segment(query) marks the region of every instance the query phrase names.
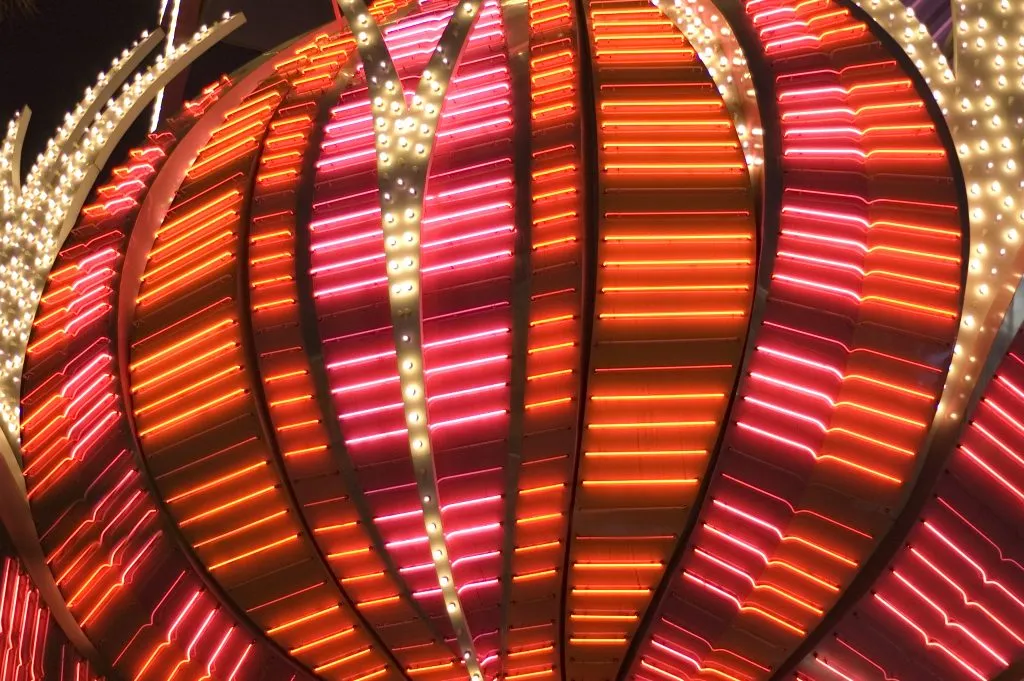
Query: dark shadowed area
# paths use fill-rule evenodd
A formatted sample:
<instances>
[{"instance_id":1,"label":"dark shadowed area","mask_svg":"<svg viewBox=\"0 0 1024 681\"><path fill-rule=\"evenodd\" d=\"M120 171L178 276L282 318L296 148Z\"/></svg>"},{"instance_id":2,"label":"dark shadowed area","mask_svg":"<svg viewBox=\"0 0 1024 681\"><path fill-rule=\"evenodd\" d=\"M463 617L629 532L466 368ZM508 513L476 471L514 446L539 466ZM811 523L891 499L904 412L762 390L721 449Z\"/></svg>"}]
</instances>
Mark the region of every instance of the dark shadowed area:
<instances>
[{"instance_id":1,"label":"dark shadowed area","mask_svg":"<svg viewBox=\"0 0 1024 681\"><path fill-rule=\"evenodd\" d=\"M158 26L160 0L0 0L0 123L5 129L7 120L25 104L32 108L32 116L22 168L27 170L65 114L80 99L84 91L119 52L139 37L142 31ZM274 2L266 0L181 0L181 36L189 33L201 23L214 21L226 11L244 11L248 22L225 42L213 48L185 73L182 95L190 97L223 73L229 73L266 50L274 48L287 39L334 19L329 0L297 0L293 2ZM136 145L148 128L150 115L148 111L131 130L122 147ZM115 153L112 160L117 161L122 153Z\"/></svg>"}]
</instances>

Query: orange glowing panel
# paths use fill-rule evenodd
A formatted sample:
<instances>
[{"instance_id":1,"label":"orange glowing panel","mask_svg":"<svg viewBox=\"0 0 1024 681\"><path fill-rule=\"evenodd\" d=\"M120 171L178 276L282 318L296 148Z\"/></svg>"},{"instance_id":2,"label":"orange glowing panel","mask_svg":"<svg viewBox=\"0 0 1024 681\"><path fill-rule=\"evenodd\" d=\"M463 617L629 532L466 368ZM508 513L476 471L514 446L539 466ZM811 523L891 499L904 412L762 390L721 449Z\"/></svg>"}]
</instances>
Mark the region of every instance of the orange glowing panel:
<instances>
[{"instance_id":1,"label":"orange glowing panel","mask_svg":"<svg viewBox=\"0 0 1024 681\"><path fill-rule=\"evenodd\" d=\"M354 614L346 610L335 583L328 583L311 551L309 536L292 513L287 494L274 466L276 441L260 421L254 401L259 369L252 360L247 314L240 297L238 265L250 237L243 219L253 186L248 179L260 149L272 149L263 141L296 134L269 128L278 111L293 122L298 110L281 106L295 72L279 65L278 74L228 112L191 166L150 251L137 300L138 310L131 346L131 395L142 451L175 520L205 566L241 607L285 649L300 648L299 660L311 668L322 668L329 679L381 667L384 658L368 644L365 632L357 627L351 636L331 638L314 647L309 644L353 628ZM256 263L269 268L291 256L289 241L266 239ZM257 296L255 306L267 302Z\"/></svg>"},{"instance_id":2,"label":"orange glowing panel","mask_svg":"<svg viewBox=\"0 0 1024 681\"><path fill-rule=\"evenodd\" d=\"M721 428L743 348L754 278L755 230L753 195L740 143L718 90L684 37L656 8L639 0L597 1L587 3L594 59L599 181L596 313L579 476L568 565L568 676L613 675L682 531Z\"/></svg>"},{"instance_id":3,"label":"orange glowing panel","mask_svg":"<svg viewBox=\"0 0 1024 681\"><path fill-rule=\"evenodd\" d=\"M294 671L291 664L239 631L241 620L208 595L199 597L206 589L180 549L162 528L133 453L132 433L118 397L123 394L114 338L117 280L130 230L146 197L150 181L195 122L217 100L230 80L205 90L199 100L186 104L186 114L167 123L169 130L149 137L145 146L129 152L126 163L112 169L110 182L97 189L95 202L86 207L58 257L40 307L40 315L23 379L25 385L23 435L28 491L46 562L68 607L103 657L125 678L170 678L183 669L197 678L242 679L261 671L285 679ZM20 663L35 659L33 653L20 658L4 656L2 677L13 680L57 676L53 668L30 669ZM68 655L60 661L60 678L91 679L89 667ZM19 628L39 634L37 650L57 636L24 620ZM6 618L1 635L10 643L13 621ZM5 587L0 602L14 604Z\"/></svg>"},{"instance_id":4,"label":"orange glowing panel","mask_svg":"<svg viewBox=\"0 0 1024 681\"><path fill-rule=\"evenodd\" d=\"M579 63L575 5L568 0L531 0L528 6L531 152L529 166L532 222L530 264L530 289L522 445L515 508L516 525L504 531L512 533L511 583L506 585L509 600L508 631L502 664L507 679L540 679L554 676L560 664L558 621L566 541L568 506L577 439L582 320L584 184Z\"/></svg>"}]
</instances>

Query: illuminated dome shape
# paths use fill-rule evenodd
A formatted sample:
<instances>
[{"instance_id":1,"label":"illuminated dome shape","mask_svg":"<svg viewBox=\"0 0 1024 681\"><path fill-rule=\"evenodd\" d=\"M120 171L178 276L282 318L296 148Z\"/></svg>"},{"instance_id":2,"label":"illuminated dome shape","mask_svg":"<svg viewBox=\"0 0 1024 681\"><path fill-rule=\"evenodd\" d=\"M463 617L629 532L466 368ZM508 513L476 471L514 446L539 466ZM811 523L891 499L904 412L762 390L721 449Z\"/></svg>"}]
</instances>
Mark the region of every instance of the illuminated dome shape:
<instances>
[{"instance_id":1,"label":"illuminated dome shape","mask_svg":"<svg viewBox=\"0 0 1024 681\"><path fill-rule=\"evenodd\" d=\"M90 190L122 130L170 76L241 19L206 28L104 105L160 36L148 36L104 74L22 183L18 161L27 115L11 123L0 160L5 221L3 419L11 446L4 452L0 679L422 680L961 679L1015 678L1024 665L1024 463L1024 364L1018 299L1024 7L1008 2L961 5L956 74L912 12L892 0L751 0L714 6L693 0L483 0L374 3L342 0L343 19L208 87Z\"/></svg>"}]
</instances>

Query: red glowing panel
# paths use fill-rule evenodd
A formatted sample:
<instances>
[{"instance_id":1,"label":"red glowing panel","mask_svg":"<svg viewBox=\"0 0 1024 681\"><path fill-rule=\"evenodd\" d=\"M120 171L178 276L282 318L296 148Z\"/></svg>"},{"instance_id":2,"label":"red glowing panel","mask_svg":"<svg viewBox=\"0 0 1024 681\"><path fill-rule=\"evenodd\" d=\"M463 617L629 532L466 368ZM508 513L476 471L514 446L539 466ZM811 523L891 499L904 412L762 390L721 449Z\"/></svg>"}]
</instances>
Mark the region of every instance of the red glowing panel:
<instances>
[{"instance_id":1,"label":"red glowing panel","mask_svg":"<svg viewBox=\"0 0 1024 681\"><path fill-rule=\"evenodd\" d=\"M310 142L324 91L295 87L275 113L261 158L252 211L249 252L250 304L264 392L290 481L318 544L325 555L335 557L330 564L343 589L408 670L416 669L418 678L435 678L444 670L422 673L422 669L442 664L447 671L455 664L450 652L433 644L430 628L423 623L376 553L367 549L373 546L340 472L315 396L316 389L304 345L300 324L294 253L297 195L304 176L307 155L316 152ZM328 88L335 82L340 66L355 55L355 40L349 34L339 40L322 42L292 67L305 78L313 71L330 75L317 81ZM342 631L292 649L292 653L300 656L341 637ZM376 3L372 11L379 21L395 10L393 6ZM303 588L297 584L290 596L298 596Z\"/></svg>"},{"instance_id":2,"label":"red glowing panel","mask_svg":"<svg viewBox=\"0 0 1024 681\"><path fill-rule=\"evenodd\" d=\"M398 586L413 599L412 607L430 620L430 627L446 639L455 639L441 600L436 595L437 579L427 547L420 502L415 487L404 426L386 285L372 119L362 68L331 113L317 166L317 186L310 229L311 277L333 406L343 434L346 454L354 464L357 484L370 510L373 524L403 583ZM451 13L439 11L413 17L383 30L403 83L416 82ZM368 542L328 554L339 571L354 572L355 566L366 561L372 550ZM442 665L440 672L450 672L453 651L435 644L427 646L427 666Z\"/></svg>"},{"instance_id":3,"label":"red glowing panel","mask_svg":"<svg viewBox=\"0 0 1024 681\"><path fill-rule=\"evenodd\" d=\"M530 161L532 242L522 447L515 501L515 526L504 530L512 533L511 583L505 585L510 599L507 644L503 665L506 679L539 679L554 676L558 658L559 634L555 623L559 617L568 505L577 438L582 289L583 227L583 168L578 61L574 6L566 0L542 0L529 3L531 154Z\"/></svg>"},{"instance_id":4,"label":"red glowing panel","mask_svg":"<svg viewBox=\"0 0 1024 681\"><path fill-rule=\"evenodd\" d=\"M496 3L486 3L469 37L447 95L426 193L423 224L424 344L429 407L445 530L457 584L483 659L497 650L503 471L505 450L510 332L509 292L513 235L510 75L503 51L504 35ZM385 280L372 121L366 87L358 80L331 113L319 163L318 189L311 229L312 277L329 379L346 446L386 549L417 604L446 638L453 638L428 547L408 449ZM418 79L451 13L444 10L426 13L383 29L403 85L409 89ZM358 549L333 556L339 563L365 559ZM473 284L473 298L457 294Z\"/></svg>"},{"instance_id":5,"label":"red glowing panel","mask_svg":"<svg viewBox=\"0 0 1024 681\"><path fill-rule=\"evenodd\" d=\"M4 556L0 560L0 681L26 681L43 678L73 679L77 681L101 681L99 677L68 642L54 621L30 578L15 559Z\"/></svg>"},{"instance_id":6,"label":"red glowing panel","mask_svg":"<svg viewBox=\"0 0 1024 681\"><path fill-rule=\"evenodd\" d=\"M253 187L247 179L260 148L268 152L283 133L269 127L290 86L280 74L258 88L227 114L191 166L148 255L140 291L130 365L133 408L143 453L175 520L206 567L266 633L318 674L337 679L383 669L386 664L337 598L337 586L325 582L287 498L272 463L277 445L258 418L253 403L253 385L257 379L249 348L248 310L240 305L237 266L247 234L241 218ZM290 254L287 244L263 261ZM263 580L263 588L253 588L253 580ZM288 61L277 66L286 74Z\"/></svg>"},{"instance_id":7,"label":"red glowing panel","mask_svg":"<svg viewBox=\"0 0 1024 681\"><path fill-rule=\"evenodd\" d=\"M700 521L683 560L682 572L639 655L639 666L656 674L688 674L701 670L738 678L763 678L820 620L890 523L886 508L898 504L904 481L911 476L948 366L957 313L962 272L959 216L949 166L939 139L912 84L880 50L864 26L825 0L801 4L755 0L747 4L748 17L760 34L775 77L780 112L784 171L780 235L769 298L751 362ZM815 66L796 58L816 55Z\"/></svg>"}]
</instances>

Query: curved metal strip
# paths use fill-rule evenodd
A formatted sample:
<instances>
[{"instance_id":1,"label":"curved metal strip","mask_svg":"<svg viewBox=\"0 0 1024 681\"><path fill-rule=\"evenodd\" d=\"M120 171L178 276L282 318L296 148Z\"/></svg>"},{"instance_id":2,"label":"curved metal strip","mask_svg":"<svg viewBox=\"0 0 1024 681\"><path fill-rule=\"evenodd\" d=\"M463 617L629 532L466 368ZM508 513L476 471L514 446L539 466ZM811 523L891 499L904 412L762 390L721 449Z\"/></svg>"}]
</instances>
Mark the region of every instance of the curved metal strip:
<instances>
[{"instance_id":1,"label":"curved metal strip","mask_svg":"<svg viewBox=\"0 0 1024 681\"><path fill-rule=\"evenodd\" d=\"M663 15L675 23L692 46L716 85L733 119L735 128L744 150L752 186L758 187L760 183L760 171L764 161L763 130L757 93L744 51L738 41L733 28L713 3L696 0L685 0L685 4L671 0L657 0L656 5Z\"/></svg>"},{"instance_id":2,"label":"curved metal strip","mask_svg":"<svg viewBox=\"0 0 1024 681\"><path fill-rule=\"evenodd\" d=\"M510 450L514 455L506 468L503 561L503 614L499 651L501 673L511 680L558 676L564 647L560 630L568 509L576 465L577 432L580 416L579 377L586 343L581 341L585 320L584 307L585 269L584 208L589 188L585 185L583 129L594 112L580 103L591 91L582 91L576 17L573 0L529 0L522 10L517 4L506 15L512 58L512 77L514 134L527 138L516 142L515 174L517 210L531 213L527 226L518 221L517 230L530 229L529 244L515 244L516 257L526 259L528 290L512 289L512 388L518 391L515 381L525 380L521 397L511 393ZM523 324L524 338L516 338L517 324ZM526 355L518 368L517 348Z\"/></svg>"},{"instance_id":3,"label":"curved metal strip","mask_svg":"<svg viewBox=\"0 0 1024 681\"><path fill-rule=\"evenodd\" d=\"M929 392L915 390L915 401L937 397L943 367L941 361L960 291L962 243L948 155L929 137L886 153L886 140L831 145L812 136L818 132L828 135L826 108L814 107L815 86L835 95L836 107L849 107L857 130L860 98L849 95L876 82L900 82L891 110L922 111L910 82L868 69L894 68L892 62L867 62L865 30L840 11L816 19L822 5L749 4L733 14L720 5L736 27L754 24L765 32L792 31L755 40L747 55L752 64L767 49L772 63L760 101L778 90L789 126L776 158L787 162L786 189L774 193L782 203L783 236L774 273L760 272L771 278L771 307L759 329L740 391L709 495L675 581L671 611L663 609L654 643L650 633L633 671L671 672L682 649L691 651L695 666L706 671L762 677L827 608L856 567L856 559L888 522L881 502L873 517L863 505L836 502L837 498L877 498L879 486L902 484L913 468L885 478L863 464L875 461L891 466L888 454L859 462L843 457L900 445L860 436L865 432L882 432L882 423L870 430L871 392L854 384L879 380L896 392L921 385L930 374ZM887 300L874 273L861 284L825 281L816 259L839 260L817 236L819 211L881 227L897 218L887 215L885 205L905 205L927 191L930 202L905 220L939 228L929 246L944 263L941 284L923 300L931 319L910 330L895 312L841 307L818 292L851 286L849 300ZM907 276L876 258L893 239L884 228L872 231L871 258L858 267ZM930 409L915 405L914 431L897 431L921 438L900 447L909 462L923 443ZM825 54L836 65L813 72L818 79L808 84L798 54ZM814 154L842 153L846 160L831 162L820 176L813 175ZM927 366L908 356L911 342L920 343ZM799 396L812 390L817 400L805 404ZM871 158L890 153L903 164ZM905 488L889 490L893 504ZM927 121L906 121L930 132ZM875 477L854 484L855 475ZM930 166L914 157L931 156ZM821 410L835 404L834 415ZM863 441L859 447L845 438Z\"/></svg>"},{"instance_id":4,"label":"curved metal strip","mask_svg":"<svg viewBox=\"0 0 1024 681\"><path fill-rule=\"evenodd\" d=\"M743 153L730 114L710 76L681 32L654 7L640 1L586 2L595 67L598 132L596 145L600 184L596 311L581 467L570 545L568 609L565 613L570 676L615 675L660 583L668 578L664 570L685 527L722 425L743 348L755 275L755 201Z\"/></svg>"},{"instance_id":5,"label":"curved metal strip","mask_svg":"<svg viewBox=\"0 0 1024 681\"><path fill-rule=\"evenodd\" d=\"M14 209L15 202L22 191L21 162L25 137L31 116L31 109L25 105L8 124L5 136L0 147L0 197L2 201L0 208L1 214L10 214Z\"/></svg>"},{"instance_id":6,"label":"curved metal strip","mask_svg":"<svg viewBox=\"0 0 1024 681\"><path fill-rule=\"evenodd\" d=\"M775 678L783 679L807 656L874 584L900 548L930 498L935 485L955 447L966 420L954 414L952 418L939 407L931 423L912 482L906 486L903 498L891 511L898 518L867 558L862 561L858 573L828 613L776 671ZM937 134L944 146L954 184L963 234L961 256L966 263L970 258L970 226L969 201L963 174L949 129L945 126L942 109L931 99L928 84L896 42L872 20L869 14L855 5L853 0L834 0L868 26L874 35L901 64L934 122ZM1005 317L993 341L1000 343L991 347L981 374L977 375L967 404L957 401L959 414L973 410L995 372L1001 358L1016 335L1020 322L1013 314ZM961 301L970 297L966 283L970 276L970 268L964 268L960 285ZM949 398L949 386L958 382L957 377L949 376L943 398ZM1011 301L1024 299L1019 286Z\"/></svg>"},{"instance_id":7,"label":"curved metal strip","mask_svg":"<svg viewBox=\"0 0 1024 681\"><path fill-rule=\"evenodd\" d=\"M581 259L580 336L580 357L578 384L579 403L567 486L566 525L562 546L559 599L557 615L558 661L559 673L564 680L569 673L568 633L570 617L568 608L570 592L571 557L570 548L574 532L575 514L584 452L583 445L586 426L585 396L589 394L596 321L596 302L599 261L600 174L598 156L597 87L595 77L595 61L592 53L593 37L588 18L587 0L572 0L572 10L575 15L576 52L578 56L581 121L581 140L579 156L584 197L581 205L583 246ZM571 161L567 165L576 165Z\"/></svg>"},{"instance_id":8,"label":"curved metal strip","mask_svg":"<svg viewBox=\"0 0 1024 681\"><path fill-rule=\"evenodd\" d=\"M980 360L988 354L1024 269L1024 221L1022 184L1024 175L1024 98L1008 94L1006 87L1024 77L1024 8L1020 3L977 0L953 3L954 64L950 64L924 24L899 0L853 0L871 18L873 25L885 32L920 72L940 107L955 144L968 191L971 248L963 313L956 341L956 349L939 411L954 421L964 413ZM1006 27L993 35L992 26Z\"/></svg>"},{"instance_id":9,"label":"curved metal strip","mask_svg":"<svg viewBox=\"0 0 1024 681\"><path fill-rule=\"evenodd\" d=\"M67 158L82 150L82 138L98 116L102 117L102 108L107 107L119 88L161 42L164 36L163 28L158 28L151 32L143 32L140 40L135 42L114 59L108 72L101 72L95 84L87 89L83 100L77 105L49 141L39 161L33 165L26 179L26 186L54 186L60 177L67 175L63 165ZM144 82L146 76L138 73L134 85Z\"/></svg>"},{"instance_id":10,"label":"curved metal strip","mask_svg":"<svg viewBox=\"0 0 1024 681\"><path fill-rule=\"evenodd\" d=\"M758 224L759 228L757 254L756 287L751 304L750 317L741 358L726 410L727 423L731 423L741 382L748 373L757 337L764 319L779 240L782 188L782 134L778 106L774 96L762 96L774 91L773 76L761 56L758 37L745 20L742 7L735 1L721 0L713 6L721 13L722 21L736 41L738 48L751 56L749 61L744 60L754 91L763 93L761 97L756 97L757 117L763 124L760 140L764 161L756 169L759 180ZM630 643L618 672L617 679L623 681L632 670L666 599L672 593L674 577L678 574L700 517L700 511L707 503L711 482L717 474L727 428L723 427L719 433L694 503L695 512L690 515L680 533L674 551L666 564L665 575Z\"/></svg>"},{"instance_id":11,"label":"curved metal strip","mask_svg":"<svg viewBox=\"0 0 1024 681\"><path fill-rule=\"evenodd\" d=\"M505 674L509 642L508 630L513 579L513 558L515 553L516 525L526 412L527 360L531 286L532 225L531 166L531 97L528 0L502 0L500 8L508 39L513 100L513 121L516 155L513 161L516 175L515 221L516 239L514 250L515 266L511 300L513 309L510 402L511 407L504 495L504 532L501 581L502 594L499 651L499 672Z\"/></svg>"},{"instance_id":12,"label":"curved metal strip","mask_svg":"<svg viewBox=\"0 0 1024 681\"><path fill-rule=\"evenodd\" d=\"M429 429L423 356L420 254L420 231L427 173L446 89L472 27L480 13L481 0L470 0L457 6L419 82L410 109L382 33L361 0L340 0L342 12L355 29L374 104L378 172L391 314L399 371L399 380L407 426L410 451L422 500L424 522L442 593L470 677L476 681L482 678L480 663L453 576L443 527Z\"/></svg>"},{"instance_id":13,"label":"curved metal strip","mask_svg":"<svg viewBox=\"0 0 1024 681\"><path fill-rule=\"evenodd\" d=\"M314 93L296 94L295 102L282 104L278 128L271 122L272 133L286 144L267 142L274 152L265 156L258 178L257 203L253 215L253 255L275 257L249 260L252 278L273 282L253 289L252 304L256 339L268 398L281 404L269 410L284 454L284 464L310 520L314 537L330 561L332 549L369 546L370 550L359 559L339 560L332 568L343 584L349 581L355 606L401 662L410 654L408 642L427 640L453 664L449 649L420 604L412 596L380 534L348 454L338 419L333 407L312 289L310 233L316 184L316 165L333 108L352 83L357 59L352 35L345 31L343 45L325 45L323 51L343 61L333 74L321 64L313 76L305 72L302 79L318 89ZM280 236L294 232L294 258L281 257ZM384 19L397 13L380 2L370 11ZM415 646L415 658L431 656L430 646ZM280 156L296 152L294 161L282 167ZM395 668L411 673L414 667L405 662ZM408 4L397 11L398 16L416 7ZM325 513L324 497L330 494L330 511ZM359 589L373 597L359 599ZM293 140L308 134L299 144ZM333 496L339 489L345 496ZM331 477L336 483L324 484Z\"/></svg>"},{"instance_id":14,"label":"curved metal strip","mask_svg":"<svg viewBox=\"0 0 1024 681\"><path fill-rule=\"evenodd\" d=\"M1024 285L1019 285L975 386L963 423L937 418L940 431L929 454L937 461L921 476L920 493L911 500L894 529L834 609L838 617L829 616L776 674L777 679L789 678L798 671L810 673L819 668L854 678L879 672L887 678L950 678L965 675L1009 681L1020 677L1022 658L1020 612L1024 583L1017 561L1020 557L1019 506L1006 506L1020 498L1020 469L1017 460L1021 433L1014 421L1020 405L1021 351L1024 346Z\"/></svg>"},{"instance_id":15,"label":"curved metal strip","mask_svg":"<svg viewBox=\"0 0 1024 681\"><path fill-rule=\"evenodd\" d=\"M242 352L252 372L251 390L261 436L265 442L271 465L282 489L287 508L299 530L300 538L322 574L324 583L335 598L351 613L351 617L389 665L398 672L403 679L409 680L393 651L385 644L378 631L359 608L330 566L326 555L315 538L314 532L299 502L287 468L270 412L270 405L265 392L265 377L256 351L252 319L249 315L255 313L251 303L252 280L249 266L252 228L252 204L255 198L260 156L266 152L270 133L261 138L258 149L253 155L248 175L247 200L241 209L238 260L240 264L236 285L235 304L238 316ZM287 94L275 112L280 111L287 100Z\"/></svg>"}]
</instances>

